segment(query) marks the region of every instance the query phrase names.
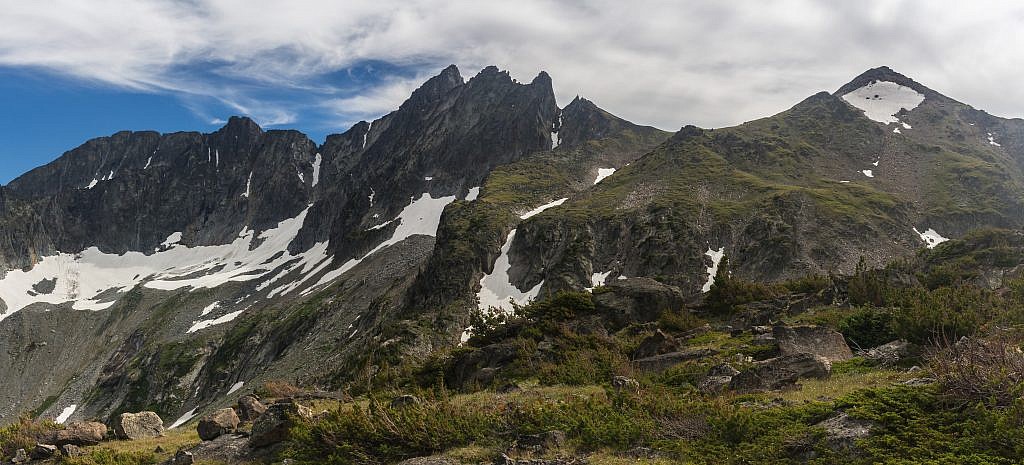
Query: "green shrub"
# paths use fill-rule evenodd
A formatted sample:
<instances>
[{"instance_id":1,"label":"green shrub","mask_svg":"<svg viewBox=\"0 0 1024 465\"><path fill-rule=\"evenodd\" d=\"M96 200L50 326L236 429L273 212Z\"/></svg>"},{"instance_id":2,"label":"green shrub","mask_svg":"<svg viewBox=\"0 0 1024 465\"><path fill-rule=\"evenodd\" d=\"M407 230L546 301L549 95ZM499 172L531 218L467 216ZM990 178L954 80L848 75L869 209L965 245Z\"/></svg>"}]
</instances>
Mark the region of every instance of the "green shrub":
<instances>
[{"instance_id":1,"label":"green shrub","mask_svg":"<svg viewBox=\"0 0 1024 465\"><path fill-rule=\"evenodd\" d=\"M891 310L872 307L862 307L840 320L836 329L843 334L850 345L855 348L868 349L894 340L898 338L894 328L894 318Z\"/></svg>"}]
</instances>

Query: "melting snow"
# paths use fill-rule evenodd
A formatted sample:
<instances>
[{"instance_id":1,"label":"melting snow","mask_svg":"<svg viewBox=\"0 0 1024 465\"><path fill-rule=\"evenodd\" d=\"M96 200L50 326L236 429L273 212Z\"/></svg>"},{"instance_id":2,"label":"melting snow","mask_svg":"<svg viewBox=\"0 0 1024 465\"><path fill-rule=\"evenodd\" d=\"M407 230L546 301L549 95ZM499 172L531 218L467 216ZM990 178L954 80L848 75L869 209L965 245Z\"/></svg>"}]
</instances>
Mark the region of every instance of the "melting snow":
<instances>
[{"instance_id":1,"label":"melting snow","mask_svg":"<svg viewBox=\"0 0 1024 465\"><path fill-rule=\"evenodd\" d=\"M316 153L314 161L313 166L312 180L311 187L315 187L319 182L321 165L322 161L322 157L320 153Z\"/></svg>"},{"instance_id":2,"label":"melting snow","mask_svg":"<svg viewBox=\"0 0 1024 465\"><path fill-rule=\"evenodd\" d=\"M940 244L944 242L950 240L942 236L937 232L933 229L930 228L923 232L918 231L916 227L912 230L921 237L921 239L927 244L927 248L931 249Z\"/></svg>"},{"instance_id":3,"label":"melting snow","mask_svg":"<svg viewBox=\"0 0 1024 465\"><path fill-rule=\"evenodd\" d=\"M909 124L904 122L900 122L904 129L912 129L912 126Z\"/></svg>"},{"instance_id":4,"label":"melting snow","mask_svg":"<svg viewBox=\"0 0 1024 465\"><path fill-rule=\"evenodd\" d=\"M54 421L59 424L65 423L76 410L78 405L74 404L64 408L62 411L56 418Z\"/></svg>"},{"instance_id":5,"label":"melting snow","mask_svg":"<svg viewBox=\"0 0 1024 465\"><path fill-rule=\"evenodd\" d=\"M469 326L465 328L460 337L460 341L458 345L461 346L465 344L471 338L474 329L473 326Z\"/></svg>"},{"instance_id":6,"label":"melting snow","mask_svg":"<svg viewBox=\"0 0 1024 465\"><path fill-rule=\"evenodd\" d=\"M216 325L229 322L235 319L245 311L245 308L222 316L211 320L204 320L195 322L186 333L191 333Z\"/></svg>"},{"instance_id":7,"label":"melting snow","mask_svg":"<svg viewBox=\"0 0 1024 465\"><path fill-rule=\"evenodd\" d=\"M988 141L990 145L997 146L1001 146L1001 144L997 143L994 139L994 137L992 133L988 133L987 136Z\"/></svg>"},{"instance_id":8,"label":"melting snow","mask_svg":"<svg viewBox=\"0 0 1024 465\"><path fill-rule=\"evenodd\" d=\"M86 186L87 189L91 189L97 185L98 181L96 178L93 178L91 182Z\"/></svg>"},{"instance_id":9,"label":"melting snow","mask_svg":"<svg viewBox=\"0 0 1024 465\"><path fill-rule=\"evenodd\" d=\"M194 408L187 412L170 425L167 429L173 429L184 424L196 416L196 408Z\"/></svg>"},{"instance_id":10,"label":"melting snow","mask_svg":"<svg viewBox=\"0 0 1024 465\"><path fill-rule=\"evenodd\" d=\"M367 138L369 134L373 124L372 120L371 122L368 123L368 126L366 131L363 136L362 144L362 148L366 149L365 148L367 144Z\"/></svg>"},{"instance_id":11,"label":"melting snow","mask_svg":"<svg viewBox=\"0 0 1024 465\"><path fill-rule=\"evenodd\" d=\"M603 273L593 273L591 279L591 287L586 288L587 291L593 291L593 289L599 286L604 286L607 279L611 272L611 270Z\"/></svg>"},{"instance_id":12,"label":"melting snow","mask_svg":"<svg viewBox=\"0 0 1024 465\"><path fill-rule=\"evenodd\" d=\"M370 191L371 191L368 197L369 199L370 206L373 206L375 194L375 193L374 189L371 186Z\"/></svg>"},{"instance_id":13,"label":"melting snow","mask_svg":"<svg viewBox=\"0 0 1024 465\"><path fill-rule=\"evenodd\" d=\"M540 206L521 215L520 218L523 219L527 219L540 213L550 208L554 207L559 206L565 202L569 198L563 198L548 203Z\"/></svg>"},{"instance_id":14,"label":"melting snow","mask_svg":"<svg viewBox=\"0 0 1024 465\"><path fill-rule=\"evenodd\" d=\"M204 316L208 314L212 311L220 306L220 302L218 301L219 302L214 302L209 305L203 309L200 316Z\"/></svg>"},{"instance_id":15,"label":"melting snow","mask_svg":"<svg viewBox=\"0 0 1024 465\"><path fill-rule=\"evenodd\" d=\"M297 168L297 175L300 180L300 182L305 183L304 176L301 171L300 172Z\"/></svg>"},{"instance_id":16,"label":"melting snow","mask_svg":"<svg viewBox=\"0 0 1024 465\"><path fill-rule=\"evenodd\" d=\"M900 129L897 127L893 129L893 132L898 134L901 133Z\"/></svg>"},{"instance_id":17,"label":"melting snow","mask_svg":"<svg viewBox=\"0 0 1024 465\"><path fill-rule=\"evenodd\" d=\"M427 181L432 181L433 179L433 177L431 176L428 176L424 177L424 180Z\"/></svg>"},{"instance_id":18,"label":"melting snow","mask_svg":"<svg viewBox=\"0 0 1024 465\"><path fill-rule=\"evenodd\" d=\"M514 228L509 234L493 267L493 271L483 277L480 281L481 288L478 294L479 308L486 311L493 307L497 308L504 312L508 312L513 310L510 299L514 300L519 305L525 305L537 296L542 285L543 281L526 291L520 291L510 280L508 273L511 268L509 253L516 232Z\"/></svg>"},{"instance_id":19,"label":"melting snow","mask_svg":"<svg viewBox=\"0 0 1024 465\"><path fill-rule=\"evenodd\" d=\"M886 124L899 122L895 115L903 109L912 110L925 100L925 96L911 88L887 81L877 81L846 94L842 98L855 107L862 110L867 118ZM910 129L909 125L904 124L904 127Z\"/></svg>"},{"instance_id":20,"label":"melting snow","mask_svg":"<svg viewBox=\"0 0 1024 465\"><path fill-rule=\"evenodd\" d=\"M594 182L595 186L597 184L607 177L613 174L617 170L614 168L599 168L597 177Z\"/></svg>"},{"instance_id":21,"label":"melting snow","mask_svg":"<svg viewBox=\"0 0 1024 465\"><path fill-rule=\"evenodd\" d=\"M239 381L239 382L233 384L227 392L226 395L229 395L235 392L239 389L243 387L244 383L243 381Z\"/></svg>"},{"instance_id":22,"label":"melting snow","mask_svg":"<svg viewBox=\"0 0 1024 465\"><path fill-rule=\"evenodd\" d=\"M167 237L161 244L161 246L168 247L181 242L182 236L182 232L174 232Z\"/></svg>"},{"instance_id":23,"label":"melting snow","mask_svg":"<svg viewBox=\"0 0 1024 465\"><path fill-rule=\"evenodd\" d=\"M561 141L561 138L559 134L562 122L562 117L561 112L559 112L557 126L559 130L555 130L557 124L553 123L552 130L550 134L551 140L551 148L552 150L558 147Z\"/></svg>"},{"instance_id":24,"label":"melting snow","mask_svg":"<svg viewBox=\"0 0 1024 465\"><path fill-rule=\"evenodd\" d=\"M866 176L866 177L873 178L873 171L869 169L865 169L867 170L863 170L860 172Z\"/></svg>"},{"instance_id":25,"label":"melting snow","mask_svg":"<svg viewBox=\"0 0 1024 465\"><path fill-rule=\"evenodd\" d=\"M466 201L473 201L477 199L481 188L478 186L469 189L467 194L465 198Z\"/></svg>"},{"instance_id":26,"label":"melting snow","mask_svg":"<svg viewBox=\"0 0 1024 465\"><path fill-rule=\"evenodd\" d=\"M253 175L253 171L250 171L247 182L245 192L241 196L246 198L250 197L251 189L251 183Z\"/></svg>"},{"instance_id":27,"label":"melting snow","mask_svg":"<svg viewBox=\"0 0 1024 465\"><path fill-rule=\"evenodd\" d=\"M708 278L702 288L702 292L709 292L714 282L718 271L719 265L724 255L724 247L721 247L716 251L710 248L703 254L711 258L712 262L711 266L707 267Z\"/></svg>"},{"instance_id":28,"label":"melting snow","mask_svg":"<svg viewBox=\"0 0 1024 465\"><path fill-rule=\"evenodd\" d=\"M152 156L151 156L149 157L148 157L147 161L143 169L145 170L149 168L151 164L152 160Z\"/></svg>"}]
</instances>

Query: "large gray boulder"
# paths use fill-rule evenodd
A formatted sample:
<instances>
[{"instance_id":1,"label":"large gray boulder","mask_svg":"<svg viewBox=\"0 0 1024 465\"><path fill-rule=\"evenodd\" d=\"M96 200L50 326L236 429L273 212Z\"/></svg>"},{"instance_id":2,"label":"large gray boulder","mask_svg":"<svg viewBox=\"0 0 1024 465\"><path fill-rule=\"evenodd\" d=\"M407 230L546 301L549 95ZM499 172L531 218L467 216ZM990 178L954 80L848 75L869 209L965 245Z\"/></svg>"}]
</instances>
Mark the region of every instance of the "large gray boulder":
<instances>
[{"instance_id":1,"label":"large gray boulder","mask_svg":"<svg viewBox=\"0 0 1024 465\"><path fill-rule=\"evenodd\" d=\"M890 366L894 365L911 355L911 347L908 341L902 340L896 340L885 344L875 347L863 352L862 355L865 359L871 360L883 366Z\"/></svg>"},{"instance_id":2,"label":"large gray boulder","mask_svg":"<svg viewBox=\"0 0 1024 465\"><path fill-rule=\"evenodd\" d=\"M676 311L684 307L684 299L681 291L676 287L663 284L653 279L639 277L620 280L612 280L607 283L601 292L595 293L593 298L596 308L610 320L619 326L623 326L633 323L640 323L654 321L665 311Z\"/></svg>"},{"instance_id":3,"label":"large gray boulder","mask_svg":"<svg viewBox=\"0 0 1024 465\"><path fill-rule=\"evenodd\" d=\"M877 425L875 423L865 420L853 418L844 412L839 412L838 414L823 421L814 426L824 428L826 435L826 441L829 447L834 450L852 450L856 448L856 441L868 437Z\"/></svg>"},{"instance_id":4,"label":"large gray boulder","mask_svg":"<svg viewBox=\"0 0 1024 465\"><path fill-rule=\"evenodd\" d=\"M842 334L824 326L806 325L800 326L774 326L773 331L773 336L779 346L780 354L784 356L805 353L809 353L825 357L831 362L847 360L854 357Z\"/></svg>"},{"instance_id":5,"label":"large gray boulder","mask_svg":"<svg viewBox=\"0 0 1024 465\"><path fill-rule=\"evenodd\" d=\"M95 445L101 442L105 437L107 433L107 429L106 425L96 422L91 422L77 421L66 424L64 429L55 431L53 439L49 442L59 447L64 445L85 446Z\"/></svg>"},{"instance_id":6,"label":"large gray boulder","mask_svg":"<svg viewBox=\"0 0 1024 465\"><path fill-rule=\"evenodd\" d=\"M203 417L197 425L197 431L200 438L204 441L210 441L222 435L232 433L236 431L240 421L238 416L232 408L223 408L215 411Z\"/></svg>"},{"instance_id":7,"label":"large gray boulder","mask_svg":"<svg viewBox=\"0 0 1024 465\"><path fill-rule=\"evenodd\" d=\"M133 440L158 437L163 435L163 421L155 412L147 411L136 413L122 413L116 422L114 427L115 433L119 438Z\"/></svg>"},{"instance_id":8,"label":"large gray boulder","mask_svg":"<svg viewBox=\"0 0 1024 465\"><path fill-rule=\"evenodd\" d=\"M238 403L238 409L237 413L238 417L241 422L252 422L268 409L257 397L250 395L239 398Z\"/></svg>"},{"instance_id":9,"label":"large gray boulder","mask_svg":"<svg viewBox=\"0 0 1024 465\"><path fill-rule=\"evenodd\" d=\"M249 442L250 447L257 448L275 444L287 439L287 432L299 421L312 419L313 413L311 409L290 399L269 405L266 411L254 422Z\"/></svg>"},{"instance_id":10,"label":"large gray boulder","mask_svg":"<svg viewBox=\"0 0 1024 465\"><path fill-rule=\"evenodd\" d=\"M755 362L754 366L733 376L729 384L730 388L739 392L754 392L786 389L794 386L799 379L808 378L827 378L831 371L831 364L828 359L822 356L808 353L786 355L763 361Z\"/></svg>"}]
</instances>

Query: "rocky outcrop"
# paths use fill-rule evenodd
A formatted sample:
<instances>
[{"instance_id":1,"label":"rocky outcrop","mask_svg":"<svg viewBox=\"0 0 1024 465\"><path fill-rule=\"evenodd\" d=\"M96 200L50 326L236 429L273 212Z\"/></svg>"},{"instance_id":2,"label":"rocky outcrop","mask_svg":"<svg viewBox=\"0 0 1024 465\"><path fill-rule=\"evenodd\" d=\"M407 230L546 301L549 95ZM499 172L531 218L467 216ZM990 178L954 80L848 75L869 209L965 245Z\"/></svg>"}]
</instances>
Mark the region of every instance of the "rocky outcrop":
<instances>
[{"instance_id":1,"label":"rocky outcrop","mask_svg":"<svg viewBox=\"0 0 1024 465\"><path fill-rule=\"evenodd\" d=\"M814 425L825 430L827 443L830 448L834 450L854 450L856 447L856 441L868 437L877 426L876 424L870 421L854 418L850 416L845 412L838 412L840 413Z\"/></svg>"},{"instance_id":2,"label":"rocky outcrop","mask_svg":"<svg viewBox=\"0 0 1024 465\"><path fill-rule=\"evenodd\" d=\"M904 359L911 355L911 347L910 343L904 340L896 340L864 351L861 355L865 358L883 366L894 366Z\"/></svg>"},{"instance_id":3,"label":"rocky outcrop","mask_svg":"<svg viewBox=\"0 0 1024 465\"><path fill-rule=\"evenodd\" d=\"M787 389L794 386L799 379L806 378L827 378L831 372L831 363L825 357L808 353L786 355L763 361L755 362L754 366L735 375L730 379L729 388L739 392L752 392Z\"/></svg>"},{"instance_id":4,"label":"rocky outcrop","mask_svg":"<svg viewBox=\"0 0 1024 465\"><path fill-rule=\"evenodd\" d=\"M255 420L267 410L267 408L257 397L250 395L239 398L237 414L240 422L250 422Z\"/></svg>"},{"instance_id":5,"label":"rocky outcrop","mask_svg":"<svg viewBox=\"0 0 1024 465\"><path fill-rule=\"evenodd\" d=\"M197 432L200 438L205 441L213 440L220 436L225 434L234 433L237 429L240 421L238 416L232 408L223 408L215 411L203 417L197 424Z\"/></svg>"},{"instance_id":6,"label":"rocky outcrop","mask_svg":"<svg viewBox=\"0 0 1024 465\"><path fill-rule=\"evenodd\" d=\"M611 385L616 392L626 392L635 394L639 393L640 387L639 382L634 379L623 376L615 376L612 380Z\"/></svg>"},{"instance_id":7,"label":"rocky outcrop","mask_svg":"<svg viewBox=\"0 0 1024 465\"><path fill-rule=\"evenodd\" d=\"M278 443L286 439L290 428L295 425L297 421L312 419L313 413L309 408L299 404L293 400L289 399L269 405L266 412L256 419L253 425L249 445L254 448L262 447Z\"/></svg>"},{"instance_id":8,"label":"rocky outcrop","mask_svg":"<svg viewBox=\"0 0 1024 465\"><path fill-rule=\"evenodd\" d=\"M842 334L824 326L805 325L801 326L775 326L772 333L782 356L806 353L818 355L827 359L831 362L851 359L853 355Z\"/></svg>"},{"instance_id":9,"label":"rocky outcrop","mask_svg":"<svg viewBox=\"0 0 1024 465\"><path fill-rule=\"evenodd\" d=\"M619 326L624 326L630 323L638 323L654 321L665 311L677 311L683 307L684 301L682 293L678 288L666 285L649 278L631 278L620 280L614 280L606 284L602 292L595 293L593 298L596 308Z\"/></svg>"},{"instance_id":10,"label":"rocky outcrop","mask_svg":"<svg viewBox=\"0 0 1024 465\"><path fill-rule=\"evenodd\" d=\"M114 431L118 438L134 440L163 436L163 420L154 412L147 411L136 413L122 413L115 423Z\"/></svg>"},{"instance_id":11,"label":"rocky outcrop","mask_svg":"<svg viewBox=\"0 0 1024 465\"><path fill-rule=\"evenodd\" d=\"M85 446L95 445L104 440L107 433L107 426L101 423L95 422L83 422L79 421L66 424L64 428L55 432L53 439L49 442L59 447L64 445Z\"/></svg>"},{"instance_id":12,"label":"rocky outcrop","mask_svg":"<svg viewBox=\"0 0 1024 465\"><path fill-rule=\"evenodd\" d=\"M685 361L702 359L716 354L717 350L707 348L701 349L689 349L633 360L633 364L638 370L650 372L662 372L676 365Z\"/></svg>"}]
</instances>

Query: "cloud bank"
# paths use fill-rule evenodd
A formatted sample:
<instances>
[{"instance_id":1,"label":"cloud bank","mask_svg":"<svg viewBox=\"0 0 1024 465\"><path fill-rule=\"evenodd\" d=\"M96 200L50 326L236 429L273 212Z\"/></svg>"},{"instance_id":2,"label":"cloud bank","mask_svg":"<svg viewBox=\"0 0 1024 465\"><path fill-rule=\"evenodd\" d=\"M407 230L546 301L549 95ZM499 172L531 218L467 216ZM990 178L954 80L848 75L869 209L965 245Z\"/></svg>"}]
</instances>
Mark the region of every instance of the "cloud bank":
<instances>
[{"instance_id":1,"label":"cloud bank","mask_svg":"<svg viewBox=\"0 0 1024 465\"><path fill-rule=\"evenodd\" d=\"M339 125L377 116L397 107L424 78L453 62L468 76L490 63L508 70L521 81L528 81L542 69L551 73L560 105L580 94L626 119L671 130L688 123L717 128L776 113L819 90L834 90L867 68L886 64L934 89L1000 116L1024 115L1024 66L1019 65L1024 57L1024 5L992 1L869 0L848 2L794 0L766 1L554 1L550 0L478 1L375 0L371 1L154 0L118 1L43 0L29 2L5 1L0 19L0 66L39 69L101 85L177 95L188 108L213 120L227 115L209 114L212 101L270 125L289 125L315 116Z\"/></svg>"}]
</instances>

